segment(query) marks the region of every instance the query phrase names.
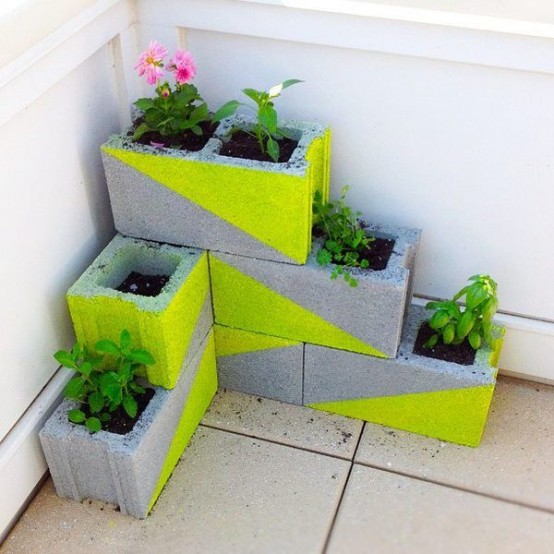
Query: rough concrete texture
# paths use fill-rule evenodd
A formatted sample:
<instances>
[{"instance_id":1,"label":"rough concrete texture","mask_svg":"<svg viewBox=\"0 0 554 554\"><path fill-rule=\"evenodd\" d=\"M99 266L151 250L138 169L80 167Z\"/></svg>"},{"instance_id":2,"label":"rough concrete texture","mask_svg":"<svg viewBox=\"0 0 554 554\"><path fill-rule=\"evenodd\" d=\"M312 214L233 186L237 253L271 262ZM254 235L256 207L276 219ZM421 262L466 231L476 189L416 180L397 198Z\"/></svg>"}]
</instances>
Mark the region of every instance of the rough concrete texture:
<instances>
[{"instance_id":1,"label":"rough concrete texture","mask_svg":"<svg viewBox=\"0 0 554 554\"><path fill-rule=\"evenodd\" d=\"M205 245L209 244L210 249L221 251L229 250L230 245L237 245L242 255L285 262L291 261L289 257L268 245L264 244L246 232L163 185L150 177L113 157L104 154L104 165L107 175L111 176L108 180L110 199L116 229L125 235L174 244ZM130 198L136 199L130 203Z\"/></svg>"},{"instance_id":2,"label":"rough concrete texture","mask_svg":"<svg viewBox=\"0 0 554 554\"><path fill-rule=\"evenodd\" d=\"M490 350L484 349L478 351L475 363L469 367L436 359L420 356L412 352L419 327L426 315L425 310L418 306L411 306L403 331L401 342L396 359L384 359L308 344L305 348L304 400L306 404L346 399L383 397L453 389L451 390L491 385L495 383L496 369L489 364Z\"/></svg>"},{"instance_id":3,"label":"rough concrete texture","mask_svg":"<svg viewBox=\"0 0 554 554\"><path fill-rule=\"evenodd\" d=\"M406 303L410 302L408 295L412 285L415 260L421 232L417 229L369 226L368 230L377 236L392 237L397 241L386 269L382 271L360 270L351 271L358 281L358 286L354 289L341 279L330 280L331 267L321 268L315 259L321 244L316 241L305 266L297 266L227 254L210 252L210 267L215 321L226 326L383 357L395 357L398 348Z\"/></svg>"},{"instance_id":4,"label":"rough concrete texture","mask_svg":"<svg viewBox=\"0 0 554 554\"><path fill-rule=\"evenodd\" d=\"M276 343L268 345L264 345L265 335L227 328L215 325L215 335L218 377L218 382L221 387L237 391L260 396L293 404L302 405L303 372L303 356L304 344L297 342L275 339L285 344L280 345ZM228 355L227 343L231 342L233 348L245 335L249 335L247 338L248 346Z\"/></svg>"},{"instance_id":5,"label":"rough concrete texture","mask_svg":"<svg viewBox=\"0 0 554 554\"><path fill-rule=\"evenodd\" d=\"M311 247L312 200L315 191L320 189L324 198L328 198L329 180L330 131L320 125L300 122L283 123L283 127L299 138L299 145L288 162L278 164L220 156L218 152L224 136L232 125L247 127L253 121L238 116L222 123L213 137L200 152L177 151L170 149L158 149L132 143L126 134L112 136L102 148L102 152L116 227L127 234L147 239L170 240L175 243L299 264L304 263ZM154 219L147 213L153 204L168 205L172 200L157 187L147 194L148 202L134 190L133 183L139 179L141 188L150 185L149 181L139 178L141 174L155 181L162 187L172 191L188 202L181 202L187 212L183 222L173 223L170 218L162 217ZM208 225L204 220L206 210L225 222L215 226ZM252 240L260 244L254 247Z\"/></svg>"},{"instance_id":6,"label":"rough concrete texture","mask_svg":"<svg viewBox=\"0 0 554 554\"><path fill-rule=\"evenodd\" d=\"M305 390L305 403L314 408L425 435L447 441L475 447L480 443L496 382L496 365L501 348L503 331L499 329L498 336L492 349L482 349L477 352L476 361L472 366L464 366L413 354L412 350L417 329L426 316L422 307L413 307L405 329L405 338L396 360L377 360L366 356L364 369L364 360L353 360L352 356L337 352L329 358L306 347ZM351 379L345 379L342 374L337 378L333 373L346 371ZM417 391L420 382L429 390ZM416 372L418 381L414 380L409 370ZM311 398L327 398L327 400L310 401ZM328 361L340 365L327 366ZM362 396L360 390L365 390L367 396ZM394 387L398 387L399 392L395 393Z\"/></svg>"},{"instance_id":7,"label":"rough concrete texture","mask_svg":"<svg viewBox=\"0 0 554 554\"><path fill-rule=\"evenodd\" d=\"M146 376L150 383L168 388L175 386L184 360L190 359L209 330L213 321L207 258L207 253L197 249L159 244L117 235L70 289L67 294L68 302L78 341L91 347L102 337L118 341L122 328L131 331L134 346L149 349L157 363L148 367ZM132 270L147 274L161 274L170 275L170 280L157 297L146 297L114 290Z\"/></svg>"},{"instance_id":8,"label":"rough concrete texture","mask_svg":"<svg viewBox=\"0 0 554 554\"><path fill-rule=\"evenodd\" d=\"M157 387L155 394L131 432L125 435L119 435L104 431L92 435L83 426L70 423L67 419L67 411L77 404L72 401L64 401L56 410L40 432L39 436L57 493L61 496L79 500L90 498L118 504L122 512L140 518L146 517L161 488L159 480L163 471L166 482L170 474L166 469L166 460L173 444L183 412L190 400L198 403L199 396L203 398L203 408L194 418L194 427L199 423L216 390L215 361L212 332L204 338L201 347L188 365L184 367L177 385L171 391ZM212 386L205 387L201 392L197 387L191 394L200 367L206 367L206 357L211 357ZM172 469L177 461L178 455L173 461ZM183 444L180 454L187 444Z\"/></svg>"}]
</instances>

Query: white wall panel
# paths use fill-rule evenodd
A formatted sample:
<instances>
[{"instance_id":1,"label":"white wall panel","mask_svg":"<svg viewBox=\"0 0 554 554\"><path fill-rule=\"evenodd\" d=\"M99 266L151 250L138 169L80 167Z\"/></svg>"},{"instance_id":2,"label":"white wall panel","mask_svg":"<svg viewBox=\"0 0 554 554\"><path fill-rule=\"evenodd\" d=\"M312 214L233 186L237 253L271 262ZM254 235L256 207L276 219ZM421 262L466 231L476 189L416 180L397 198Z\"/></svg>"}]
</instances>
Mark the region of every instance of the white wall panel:
<instances>
[{"instance_id":1,"label":"white wall panel","mask_svg":"<svg viewBox=\"0 0 554 554\"><path fill-rule=\"evenodd\" d=\"M113 234L113 225L98 147L110 133L119 129L119 107L111 56L106 46L0 128L0 148L5 154L3 160L3 185L0 189L2 224L0 232L0 247L3 264L3 308L0 315L2 330L2 370L0 374L0 440L27 408L59 366L51 356L58 348L70 346L73 336L65 300L65 293L67 289Z\"/></svg>"}]
</instances>

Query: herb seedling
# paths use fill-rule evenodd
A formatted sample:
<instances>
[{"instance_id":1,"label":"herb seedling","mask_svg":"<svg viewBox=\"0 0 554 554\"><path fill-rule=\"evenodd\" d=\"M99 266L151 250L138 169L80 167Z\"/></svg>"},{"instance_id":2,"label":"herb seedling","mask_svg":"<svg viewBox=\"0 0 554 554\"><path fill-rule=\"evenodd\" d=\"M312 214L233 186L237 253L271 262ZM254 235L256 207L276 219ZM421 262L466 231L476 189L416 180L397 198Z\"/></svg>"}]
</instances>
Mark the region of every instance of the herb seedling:
<instances>
[{"instance_id":1,"label":"herb seedling","mask_svg":"<svg viewBox=\"0 0 554 554\"><path fill-rule=\"evenodd\" d=\"M148 84L157 85L156 90L157 97L151 98L141 98L134 103L143 113L142 122L136 129L133 136L133 140L139 140L145 133L154 131L167 138L175 137L189 131L197 135L203 134L200 124L210 120L209 110L195 86L189 83L194 77L196 73L196 67L191 54L182 50L177 50L174 57L170 59L166 69L172 73L176 82L173 89L167 81L162 83L164 62L168 49L155 41L151 41L148 49L140 55L135 67L140 77L145 76Z\"/></svg>"},{"instance_id":2,"label":"herb seedling","mask_svg":"<svg viewBox=\"0 0 554 554\"><path fill-rule=\"evenodd\" d=\"M278 162L279 156L279 146L277 141L284 137L288 136L285 130L278 127L278 118L277 113L274 107L274 99L280 96L282 91L287 88L303 81L296 79L290 79L272 87L266 91L260 91L250 88L243 89L242 92L255 103L255 107L240 102L236 100L232 100L221 106L213 116L211 120L215 123L234 114L240 105L244 106L255 111L257 116L257 122L251 131L242 130L256 137L261 151L264 155L266 153L276 162ZM231 133L236 132L238 129L233 129Z\"/></svg>"},{"instance_id":3,"label":"herb seedling","mask_svg":"<svg viewBox=\"0 0 554 554\"><path fill-rule=\"evenodd\" d=\"M321 192L317 191L314 197L313 209L314 219L314 231L324 235L325 239L324 246L317 252L317 263L323 267L332 263L337 264L332 270L331 278L336 279L340 274L351 287L356 287L358 283L347 268L369 268L369 262L360 256L363 252L370 249L370 243L376 239L367 235L361 225L359 220L360 212L354 212L345 204L345 197L348 190L347 186L341 190L341 197L336 203L322 202Z\"/></svg>"},{"instance_id":4,"label":"herb seedling","mask_svg":"<svg viewBox=\"0 0 554 554\"><path fill-rule=\"evenodd\" d=\"M64 391L65 397L80 402L81 406L68 412L68 420L78 424L83 423L93 433L100 431L105 423L111 419L111 415L120 405L131 418L136 418L138 406L136 397L145 393L145 389L136 382L136 371L145 365L154 364L154 359L148 350L131 348L131 334L126 330L122 330L119 344L107 339L96 342L95 349L101 356L96 355L76 342L71 351L59 350L54 356L57 361L65 367L75 370L76 374L67 384ZM115 360L114 370L107 370L100 367L104 361L104 355L112 356Z\"/></svg>"},{"instance_id":5,"label":"herb seedling","mask_svg":"<svg viewBox=\"0 0 554 554\"><path fill-rule=\"evenodd\" d=\"M429 338L424 345L425 348L433 348L441 338L445 344L461 344L466 338L473 349L478 350L483 344L492 345L493 341L493 318L498 306L497 293L497 284L490 276L478 274L468 278L472 283L461 289L451 300L427 303L426 308L435 312L429 320L429 325L436 333ZM465 297L465 309L462 311L457 301Z\"/></svg>"}]
</instances>

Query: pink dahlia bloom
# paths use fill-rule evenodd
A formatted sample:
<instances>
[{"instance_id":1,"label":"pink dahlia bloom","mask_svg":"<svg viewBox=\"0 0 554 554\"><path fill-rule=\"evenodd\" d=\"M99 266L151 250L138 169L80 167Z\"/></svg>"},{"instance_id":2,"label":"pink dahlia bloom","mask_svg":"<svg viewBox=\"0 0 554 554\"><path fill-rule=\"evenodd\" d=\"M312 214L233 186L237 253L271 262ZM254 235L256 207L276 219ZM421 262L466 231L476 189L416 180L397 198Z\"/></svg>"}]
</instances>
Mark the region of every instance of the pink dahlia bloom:
<instances>
[{"instance_id":1,"label":"pink dahlia bloom","mask_svg":"<svg viewBox=\"0 0 554 554\"><path fill-rule=\"evenodd\" d=\"M139 57L135 66L139 76L147 75L146 76L147 83L152 85L157 84L159 80L163 77L163 61L167 53L167 49L161 44L154 40L149 43L149 47Z\"/></svg>"},{"instance_id":2,"label":"pink dahlia bloom","mask_svg":"<svg viewBox=\"0 0 554 554\"><path fill-rule=\"evenodd\" d=\"M196 66L193 58L190 52L181 50L177 50L173 58L170 59L168 63L168 69L174 73L177 84L181 85L191 81L196 74Z\"/></svg>"}]
</instances>

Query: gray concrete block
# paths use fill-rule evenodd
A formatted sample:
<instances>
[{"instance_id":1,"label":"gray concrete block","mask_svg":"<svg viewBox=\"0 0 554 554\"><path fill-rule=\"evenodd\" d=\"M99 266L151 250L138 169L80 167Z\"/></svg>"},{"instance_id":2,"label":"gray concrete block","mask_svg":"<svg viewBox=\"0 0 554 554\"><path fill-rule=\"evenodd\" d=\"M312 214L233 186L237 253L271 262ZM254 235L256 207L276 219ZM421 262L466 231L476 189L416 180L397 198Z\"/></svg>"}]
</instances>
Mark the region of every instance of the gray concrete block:
<instances>
[{"instance_id":1,"label":"gray concrete block","mask_svg":"<svg viewBox=\"0 0 554 554\"><path fill-rule=\"evenodd\" d=\"M125 133L112 136L101 149L116 229L126 235L151 240L155 240L291 263L303 263L310 249L311 211L312 196L315 190L321 190L326 198L329 188L329 130L318 124L294 121L284 122L282 126L300 142L287 163L262 162L218 155L226 134L232 126L250 127L254 120L241 116L236 116L221 122L213 138L197 153L166 148L160 149L133 143ZM242 228L238 218L224 208L237 202L241 202L239 211L258 210L265 214L268 205L277 206L271 213L272 220L270 226L264 217L259 217L263 230L257 235ZM202 193L207 198L221 198L227 194L227 185L238 178L244 182L247 173L256 181L256 187L241 190L244 196L239 201L234 193L225 203L207 202L213 211L202 206L202 201L191 192L191 183L202 184ZM149 172L150 162L161 160L183 162L176 168L178 185L159 168ZM280 193L277 179L288 179L300 193L293 198L289 191ZM141 163L129 158L127 153L141 154ZM322 140L315 153L311 150L316 138ZM290 206L286 212L280 208L284 205Z\"/></svg>"},{"instance_id":2,"label":"gray concrete block","mask_svg":"<svg viewBox=\"0 0 554 554\"><path fill-rule=\"evenodd\" d=\"M161 244L117 235L68 291L67 298L78 341L92 347L99 339L108 338L117 341L122 330L127 329L131 332L134 344L151 352L157 362L147 368L147 378L152 384L172 388L177 380L182 366L196 351L200 342L208 332L213 322L208 268L207 253L198 249ZM163 274L171 277L158 296L150 297L120 292L115 289L132 270L147 274Z\"/></svg>"},{"instance_id":3,"label":"gray concrete block","mask_svg":"<svg viewBox=\"0 0 554 554\"><path fill-rule=\"evenodd\" d=\"M166 187L153 179L109 155L103 154L104 165L108 180L110 199L116 229L123 235L174 244L180 244L221 251L240 251L243 255L265 259L287 262L291 259L268 245L262 243L244 231ZM129 198L137 198L131 203Z\"/></svg>"},{"instance_id":4,"label":"gray concrete block","mask_svg":"<svg viewBox=\"0 0 554 554\"><path fill-rule=\"evenodd\" d=\"M321 268L315 259L322 242L315 241L306 266L297 266L210 251L210 266L215 322L223 325L315 344L394 358L397 352L406 305L410 300L416 254L420 238L420 230L399 227L367 226L367 230L380 237L395 238L395 246L387 267L381 271L353 269L352 274L358 281L358 286L354 289L341 279L330 280L331 267ZM306 325L299 324L299 314L290 315L280 306L250 284L247 280L239 284L237 278L231 277L225 266L231 267L307 311ZM315 333L309 319L314 314L337 329L337 334L330 329ZM353 340L346 339L340 332L347 333Z\"/></svg>"},{"instance_id":5,"label":"gray concrete block","mask_svg":"<svg viewBox=\"0 0 554 554\"><path fill-rule=\"evenodd\" d=\"M308 404L365 398L374 398L446 390L453 390L492 385L496 383L496 369L489 364L491 349L482 349L477 352L475 363L470 367L413 354L413 348L419 327L428 314L421 306L411 306L403 331L401 344L396 359L382 359L309 344L305 348L304 403Z\"/></svg>"},{"instance_id":6,"label":"gray concrete block","mask_svg":"<svg viewBox=\"0 0 554 554\"><path fill-rule=\"evenodd\" d=\"M132 430L124 436L104 431L92 434L83 426L70 423L67 419L67 411L76 406L75 402L66 400L57 408L40 432L39 436L57 493L61 496L79 500L90 498L118 504L122 512L141 518L146 517L163 467L185 406L189 399L192 385L205 356L214 356L212 333L205 336L200 348L182 371L174 390L156 387L154 396ZM212 362L215 371L215 358Z\"/></svg>"},{"instance_id":7,"label":"gray concrete block","mask_svg":"<svg viewBox=\"0 0 554 554\"><path fill-rule=\"evenodd\" d=\"M302 406L303 372L303 353L304 345L300 343L294 343L280 347L276 345L253 350L225 355L221 354L224 348L218 351L218 333L228 331L237 333L237 330L227 330L215 325L218 380L220 387ZM255 342L257 333L249 333ZM238 333L247 333L242 330Z\"/></svg>"}]
</instances>

